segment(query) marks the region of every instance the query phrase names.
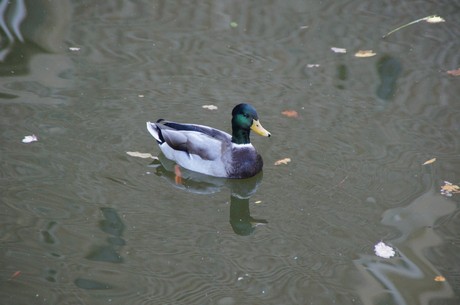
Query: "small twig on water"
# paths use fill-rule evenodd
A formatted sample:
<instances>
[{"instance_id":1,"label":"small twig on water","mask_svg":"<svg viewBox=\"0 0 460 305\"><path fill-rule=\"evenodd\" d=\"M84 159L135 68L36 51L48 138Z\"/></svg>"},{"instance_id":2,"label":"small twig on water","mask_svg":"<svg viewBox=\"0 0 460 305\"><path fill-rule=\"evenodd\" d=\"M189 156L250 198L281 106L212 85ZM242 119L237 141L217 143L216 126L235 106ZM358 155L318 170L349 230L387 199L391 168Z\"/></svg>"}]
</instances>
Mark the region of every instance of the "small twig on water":
<instances>
[{"instance_id":1,"label":"small twig on water","mask_svg":"<svg viewBox=\"0 0 460 305\"><path fill-rule=\"evenodd\" d=\"M386 38L387 37L393 33L402 29L413 24L417 23L421 21L425 21L430 23L434 23L445 22L445 21L442 17L435 15L432 15L422 18L416 20L403 25L393 30L382 36L382 38Z\"/></svg>"}]
</instances>

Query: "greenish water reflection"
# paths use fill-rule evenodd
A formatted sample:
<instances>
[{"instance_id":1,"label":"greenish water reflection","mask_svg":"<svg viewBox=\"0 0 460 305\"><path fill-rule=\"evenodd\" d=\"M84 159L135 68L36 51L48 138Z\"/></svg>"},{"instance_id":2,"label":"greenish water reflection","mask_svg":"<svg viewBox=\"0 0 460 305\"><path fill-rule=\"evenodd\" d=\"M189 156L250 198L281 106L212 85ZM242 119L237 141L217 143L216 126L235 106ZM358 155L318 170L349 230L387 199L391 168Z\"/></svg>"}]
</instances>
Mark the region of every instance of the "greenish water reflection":
<instances>
[{"instance_id":1,"label":"greenish water reflection","mask_svg":"<svg viewBox=\"0 0 460 305\"><path fill-rule=\"evenodd\" d=\"M445 72L458 68L460 43L457 6L453 2L357 1L270 0L266 1L113 1L20 0L0 2L0 148L0 214L1 304L314 304L457 305L460 301L459 196L441 197L439 189L445 179L457 185L460 180L460 119L458 78ZM159 117L229 129L231 107L245 101L257 107L266 128L277 135L271 142L253 139L265 162L263 175L233 185L224 179L211 180L183 171L182 183L177 183L173 168L148 166L146 160L127 156L128 150L156 154L159 150L145 130L145 122ZM421 23L380 39L390 28L435 12L447 20L439 24ZM381 240L395 247L397 257L385 260L375 256L373 246ZM376 57L355 58L355 51L373 48ZM35 133L39 141L24 145L20 140ZM275 161L289 156L291 163L275 167ZM347 53L335 54L330 47L346 48ZM285 110L297 112L296 118L281 115ZM437 161L427 167L423 162L436 156ZM443 275L445 282L433 281L434 275ZM219 108L213 111L201 107L212 104Z\"/></svg>"},{"instance_id":2,"label":"greenish water reflection","mask_svg":"<svg viewBox=\"0 0 460 305\"><path fill-rule=\"evenodd\" d=\"M176 174L175 163L165 158L163 154L160 154L158 163L154 161L150 166L155 169L155 174L164 178L169 182L171 186L175 187L188 192L205 195L227 190L230 192L230 223L234 232L239 235L248 235L254 232L255 228L259 225L269 223L264 219L256 219L250 216L249 202L251 198L256 192L263 179L263 173L247 179L230 179L218 178L204 175L181 168L180 171L181 175L179 180Z\"/></svg>"}]
</instances>

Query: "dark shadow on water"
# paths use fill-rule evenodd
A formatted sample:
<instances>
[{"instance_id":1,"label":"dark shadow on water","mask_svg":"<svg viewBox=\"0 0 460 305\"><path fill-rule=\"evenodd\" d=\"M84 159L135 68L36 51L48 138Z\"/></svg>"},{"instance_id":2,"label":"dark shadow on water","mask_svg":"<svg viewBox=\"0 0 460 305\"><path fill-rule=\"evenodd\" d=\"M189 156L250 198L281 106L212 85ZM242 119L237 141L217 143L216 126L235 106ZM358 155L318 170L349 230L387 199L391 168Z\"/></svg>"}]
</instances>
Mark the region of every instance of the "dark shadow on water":
<instances>
[{"instance_id":1,"label":"dark shadow on water","mask_svg":"<svg viewBox=\"0 0 460 305\"><path fill-rule=\"evenodd\" d=\"M380 80L380 83L376 90L376 94L379 99L383 107L385 107L386 103L393 98L397 89L397 81L401 73L402 69L402 65L398 59L390 55L385 55L379 59L376 65L377 72Z\"/></svg>"},{"instance_id":2,"label":"dark shadow on water","mask_svg":"<svg viewBox=\"0 0 460 305\"><path fill-rule=\"evenodd\" d=\"M256 192L258 187L261 182L263 177L262 173L247 179L229 179L212 177L180 168L181 176L179 180L175 173L175 163L165 158L161 153L158 161L154 161L150 166L155 168L155 174L166 179L174 187L185 191L203 195L216 193L226 188L230 189L230 223L234 232L239 235L245 236L253 233L257 225L269 223L264 219L255 219L250 215L249 200Z\"/></svg>"},{"instance_id":3,"label":"dark shadow on water","mask_svg":"<svg viewBox=\"0 0 460 305\"><path fill-rule=\"evenodd\" d=\"M93 247L86 256L88 260L108 262L115 263L122 263L123 259L119 253L120 248L125 245L125 241L121 237L125 228L125 226L118 214L116 210L112 208L101 208L101 211L104 217L104 219L99 222L99 228L104 232L110 235L107 239L107 244L99 245Z\"/></svg>"},{"instance_id":4,"label":"dark shadow on water","mask_svg":"<svg viewBox=\"0 0 460 305\"><path fill-rule=\"evenodd\" d=\"M71 18L71 8L69 0L57 1L35 0L37 1L0 1L0 21L2 25L0 32L0 76L11 76L13 71L15 76L29 74L29 61L35 55L41 53L59 53L62 49L62 41L65 35L65 26ZM7 92L2 94L8 96Z\"/></svg>"}]
</instances>

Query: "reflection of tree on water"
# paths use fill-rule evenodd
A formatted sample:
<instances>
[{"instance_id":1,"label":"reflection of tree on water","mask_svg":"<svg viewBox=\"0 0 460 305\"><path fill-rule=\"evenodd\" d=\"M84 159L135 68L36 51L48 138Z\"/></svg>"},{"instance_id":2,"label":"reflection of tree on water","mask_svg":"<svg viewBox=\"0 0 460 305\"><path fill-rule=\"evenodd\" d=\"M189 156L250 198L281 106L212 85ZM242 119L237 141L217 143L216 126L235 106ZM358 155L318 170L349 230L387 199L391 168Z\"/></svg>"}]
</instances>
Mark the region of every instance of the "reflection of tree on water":
<instances>
[{"instance_id":1,"label":"reflection of tree on water","mask_svg":"<svg viewBox=\"0 0 460 305\"><path fill-rule=\"evenodd\" d=\"M22 67L32 54L36 52L58 52L62 50L62 40L65 35L68 22L71 17L71 12L69 0L50 1L46 0L35 0L31 1L23 0L0 0L0 62L6 63L7 68L3 66L0 70L3 75L7 75L14 69L15 75L27 73L27 71L22 71L17 66Z\"/></svg>"},{"instance_id":2,"label":"reflection of tree on water","mask_svg":"<svg viewBox=\"0 0 460 305\"><path fill-rule=\"evenodd\" d=\"M396 249L397 256L390 259L381 259L375 256L362 255L359 259L354 260L355 265L361 273L365 280L365 284L360 285L358 289L361 298L364 304L396 304L400 305L419 304L427 305L432 303L435 299L452 298L453 292L448 282L436 282L435 277L441 274L426 256L428 249L441 245L443 241L441 237L437 235L433 228L436 221L443 216L450 214L455 210L455 204L445 199L431 185L431 189L408 205L387 210L383 215L382 223L398 229L402 233L400 237L390 242Z\"/></svg>"},{"instance_id":3,"label":"reflection of tree on water","mask_svg":"<svg viewBox=\"0 0 460 305\"><path fill-rule=\"evenodd\" d=\"M104 217L104 219L99 222L99 226L102 231L110 235L107 239L107 244L95 247L87 254L86 258L90 260L98 261L102 261L114 263L119 263L123 262L123 259L119 253L120 248L125 245L125 241L121 237L125 228L125 226L120 217L115 209L111 208L101 208L101 211Z\"/></svg>"},{"instance_id":4,"label":"reflection of tree on water","mask_svg":"<svg viewBox=\"0 0 460 305\"><path fill-rule=\"evenodd\" d=\"M26 5L25 7L24 1L8 1L4 0L0 2L0 16L1 20L0 25L0 61L4 61L6 57L12 50L16 40L24 43L24 40L20 30L21 23L23 22L27 14Z\"/></svg>"},{"instance_id":5,"label":"reflection of tree on water","mask_svg":"<svg viewBox=\"0 0 460 305\"><path fill-rule=\"evenodd\" d=\"M94 245L88 252L85 258L91 261L111 263L123 263L123 258L120 254L122 248L125 244L125 241L122 237L125 227L123 222L116 209L106 207L101 208L102 216L105 218L99 222L99 226L100 230L109 235L105 243ZM78 277L73 281L78 288L89 290L96 290L113 289L112 285L106 282L97 281L84 275L83 277Z\"/></svg>"},{"instance_id":6,"label":"reflection of tree on water","mask_svg":"<svg viewBox=\"0 0 460 305\"><path fill-rule=\"evenodd\" d=\"M198 194L210 194L218 192L224 187L229 188L231 192L230 201L230 223L235 233L239 235L248 235L252 233L257 225L268 223L263 219L256 219L250 216L249 200L255 193L263 177L262 173L247 179L232 179L218 178L209 176L186 170L181 168L181 178L179 184L174 169L175 163L167 159L161 154L159 157L161 162L154 162L151 166L156 168L155 174L165 178L175 187L190 192Z\"/></svg>"}]
</instances>

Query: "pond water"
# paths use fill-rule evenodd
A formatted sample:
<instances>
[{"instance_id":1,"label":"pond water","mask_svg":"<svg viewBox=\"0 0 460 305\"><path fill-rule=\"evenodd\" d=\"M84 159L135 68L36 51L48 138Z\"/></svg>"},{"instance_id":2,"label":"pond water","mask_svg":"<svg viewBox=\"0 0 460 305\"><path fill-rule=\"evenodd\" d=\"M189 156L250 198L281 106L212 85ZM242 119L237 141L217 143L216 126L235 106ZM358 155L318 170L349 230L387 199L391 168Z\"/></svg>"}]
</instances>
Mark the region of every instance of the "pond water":
<instances>
[{"instance_id":1,"label":"pond water","mask_svg":"<svg viewBox=\"0 0 460 305\"><path fill-rule=\"evenodd\" d=\"M458 1L62 1L17 1L1 1L0 104L0 208L1 304L387 304L460 304L460 194L443 195L440 191L445 182L460 183L460 79L446 72L460 68L460 22ZM216 179L183 171L182 182L175 179L174 164L130 156L126 152L141 152L158 156L160 151L144 124L159 118L204 124L229 131L231 108L241 102L250 102L258 111L262 124L272 133L272 138L251 137L265 163L263 174L243 181ZM381 39L384 34L404 24L434 14L444 17L445 23L418 22ZM397 252L389 259L376 256L374 246L382 240ZM357 50L373 50L377 55L366 58L354 57ZM34 133L39 140L25 145L21 139ZM274 165L277 160L291 158L288 164ZM217 110L204 109L203 105L217 105ZM346 53L333 52L332 47L346 49ZM298 114L294 117L283 116L282 111ZM435 163L421 165L434 157Z\"/></svg>"}]
</instances>

